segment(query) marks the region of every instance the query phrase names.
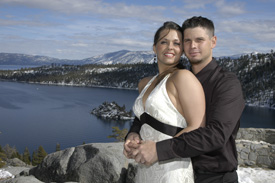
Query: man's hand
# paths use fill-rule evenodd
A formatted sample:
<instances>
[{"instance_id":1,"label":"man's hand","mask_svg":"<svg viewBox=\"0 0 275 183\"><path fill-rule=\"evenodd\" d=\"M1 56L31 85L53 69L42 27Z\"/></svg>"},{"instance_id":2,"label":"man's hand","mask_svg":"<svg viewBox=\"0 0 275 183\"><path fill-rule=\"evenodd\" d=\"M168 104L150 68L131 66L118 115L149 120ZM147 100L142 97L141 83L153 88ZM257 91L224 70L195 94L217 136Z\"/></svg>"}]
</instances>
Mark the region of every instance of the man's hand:
<instances>
[{"instance_id":1,"label":"man's hand","mask_svg":"<svg viewBox=\"0 0 275 183\"><path fill-rule=\"evenodd\" d=\"M132 155L132 151L137 148L138 148L141 142L141 138L140 138L139 134L135 133L136 132L133 132L129 133L126 140L124 144L124 148L123 153L126 157L130 159L134 159L134 156Z\"/></svg>"},{"instance_id":2,"label":"man's hand","mask_svg":"<svg viewBox=\"0 0 275 183\"><path fill-rule=\"evenodd\" d=\"M152 141L143 141L137 148L133 149L132 156L136 158L134 158L136 162L144 164L148 166L149 166L158 161L157 153L156 148L156 143Z\"/></svg>"}]
</instances>

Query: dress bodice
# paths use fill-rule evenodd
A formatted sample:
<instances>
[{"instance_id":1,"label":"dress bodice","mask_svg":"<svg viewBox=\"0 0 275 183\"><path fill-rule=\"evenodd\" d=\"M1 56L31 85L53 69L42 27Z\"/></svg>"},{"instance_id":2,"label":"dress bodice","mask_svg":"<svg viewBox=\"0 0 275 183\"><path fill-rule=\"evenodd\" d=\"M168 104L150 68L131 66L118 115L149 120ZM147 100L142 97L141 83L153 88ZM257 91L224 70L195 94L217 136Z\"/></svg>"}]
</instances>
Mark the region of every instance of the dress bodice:
<instances>
[{"instance_id":1,"label":"dress bodice","mask_svg":"<svg viewBox=\"0 0 275 183\"><path fill-rule=\"evenodd\" d=\"M134 104L133 109L134 114L139 118L145 111L147 113L158 120L166 124L168 124L177 127L185 128L187 125L185 119L174 106L169 97L167 92L166 85L168 79L170 75L169 73L152 91L149 95L145 103L145 107L144 107L142 99L145 93L156 77L155 75L147 84L141 92L139 96L137 98Z\"/></svg>"},{"instance_id":2,"label":"dress bodice","mask_svg":"<svg viewBox=\"0 0 275 183\"><path fill-rule=\"evenodd\" d=\"M142 99L144 94L148 88L156 78L156 75L150 80L141 92L137 98L134 104L133 109L134 114L140 119L141 115L145 112L159 121L158 126L160 122L161 123L168 124L175 127L179 127L183 128L187 127L185 119L177 110L171 101L168 95L166 88L166 83L170 75L168 74L151 92L148 97L144 106ZM190 158L176 158L162 162L158 162L148 167L142 164L139 164L135 180L136 183L143 183L147 182L154 183L194 183L193 174L192 164ZM155 129L151 126L145 123L141 126L140 133L140 137L144 140L151 140L156 142L167 139L173 137L159 131Z\"/></svg>"}]
</instances>

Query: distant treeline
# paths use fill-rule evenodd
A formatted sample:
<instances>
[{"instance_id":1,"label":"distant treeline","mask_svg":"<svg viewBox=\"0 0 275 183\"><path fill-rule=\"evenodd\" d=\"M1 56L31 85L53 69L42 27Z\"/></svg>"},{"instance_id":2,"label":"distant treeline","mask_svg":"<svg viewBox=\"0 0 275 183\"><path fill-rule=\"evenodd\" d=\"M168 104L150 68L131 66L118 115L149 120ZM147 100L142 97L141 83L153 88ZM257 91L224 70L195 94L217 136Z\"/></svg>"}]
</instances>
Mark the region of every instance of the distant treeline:
<instances>
[{"instance_id":1,"label":"distant treeline","mask_svg":"<svg viewBox=\"0 0 275 183\"><path fill-rule=\"evenodd\" d=\"M37 150L33 151L32 156L30 153L28 148L26 147L22 155L17 151L16 147L12 147L8 144L3 147L0 144L0 168L4 166L5 164L5 160L8 159L18 158L19 159L26 163L28 165L36 166L36 165L40 164L47 155L47 153L41 145L39 146ZM60 149L60 144L57 144L56 147L56 151L59 151Z\"/></svg>"}]
</instances>

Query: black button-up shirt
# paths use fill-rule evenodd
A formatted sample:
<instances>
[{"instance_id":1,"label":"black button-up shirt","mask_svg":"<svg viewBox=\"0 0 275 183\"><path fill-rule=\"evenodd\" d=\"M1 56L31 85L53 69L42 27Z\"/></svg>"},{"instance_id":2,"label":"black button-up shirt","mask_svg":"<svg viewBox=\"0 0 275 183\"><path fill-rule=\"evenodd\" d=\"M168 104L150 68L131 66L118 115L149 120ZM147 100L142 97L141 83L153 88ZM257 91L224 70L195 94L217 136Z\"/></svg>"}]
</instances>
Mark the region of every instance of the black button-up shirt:
<instances>
[{"instance_id":1,"label":"black button-up shirt","mask_svg":"<svg viewBox=\"0 0 275 183\"><path fill-rule=\"evenodd\" d=\"M206 104L206 126L184 134L179 137L157 142L156 146L159 161L162 161L179 157L191 157L194 170L198 170L210 172L226 172L236 170L238 165L235 141L240 124L240 118L244 108L245 104L243 97L241 85L238 79L234 73L223 70L214 59L208 65L199 72L196 76L201 83L205 92Z\"/></svg>"}]
</instances>

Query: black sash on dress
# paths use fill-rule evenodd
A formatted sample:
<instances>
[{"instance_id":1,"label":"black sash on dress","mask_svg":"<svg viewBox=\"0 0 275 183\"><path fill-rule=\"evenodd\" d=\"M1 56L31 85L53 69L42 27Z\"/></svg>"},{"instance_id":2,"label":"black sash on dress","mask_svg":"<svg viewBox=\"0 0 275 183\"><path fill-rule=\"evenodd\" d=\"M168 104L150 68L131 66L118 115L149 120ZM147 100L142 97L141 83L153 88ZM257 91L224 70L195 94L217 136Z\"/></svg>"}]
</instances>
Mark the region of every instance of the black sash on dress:
<instances>
[{"instance_id":1,"label":"black sash on dress","mask_svg":"<svg viewBox=\"0 0 275 183\"><path fill-rule=\"evenodd\" d=\"M142 125L146 123L156 130L162 133L166 134L170 136L174 136L184 128L177 127L167 124L161 122L154 118L150 115L148 113L144 112L140 117L140 121Z\"/></svg>"}]
</instances>

